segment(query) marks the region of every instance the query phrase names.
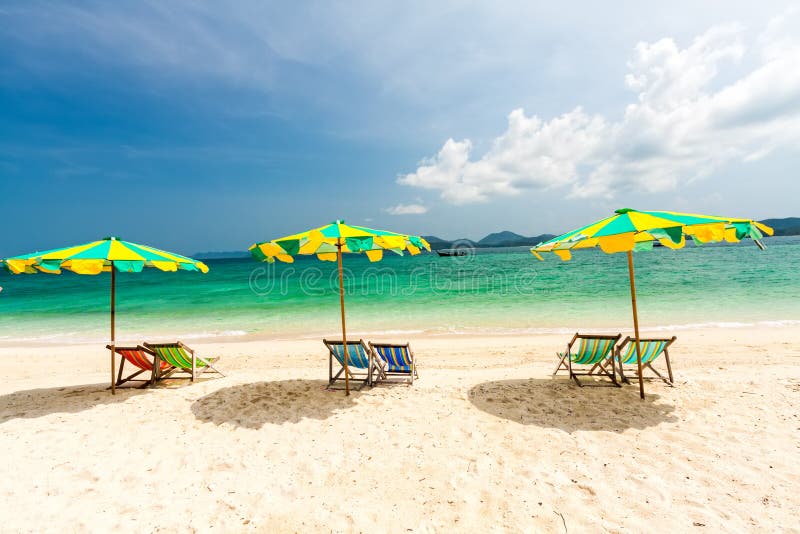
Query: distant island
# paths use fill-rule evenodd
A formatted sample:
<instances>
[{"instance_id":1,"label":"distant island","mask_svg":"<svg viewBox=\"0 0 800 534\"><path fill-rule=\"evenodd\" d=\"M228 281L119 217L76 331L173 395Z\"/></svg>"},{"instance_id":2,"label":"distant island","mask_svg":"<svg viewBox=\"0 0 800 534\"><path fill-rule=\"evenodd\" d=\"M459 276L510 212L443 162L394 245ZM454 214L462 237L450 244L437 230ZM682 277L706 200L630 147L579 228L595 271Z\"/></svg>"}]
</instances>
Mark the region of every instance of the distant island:
<instances>
[{"instance_id":1,"label":"distant island","mask_svg":"<svg viewBox=\"0 0 800 534\"><path fill-rule=\"evenodd\" d=\"M455 247L492 248L526 246L532 246L555 237L555 234L543 234L532 237L527 237L507 230L499 232L492 233L477 241L474 241L466 238L454 240L447 240L434 236L422 236L428 241L431 246L432 250L441 250Z\"/></svg>"},{"instance_id":2,"label":"distant island","mask_svg":"<svg viewBox=\"0 0 800 534\"><path fill-rule=\"evenodd\" d=\"M766 219L760 222L775 229L775 236L785 236L800 235L800 218L796 217L789 217L787 218L780 218Z\"/></svg>"},{"instance_id":3,"label":"distant island","mask_svg":"<svg viewBox=\"0 0 800 534\"><path fill-rule=\"evenodd\" d=\"M432 250L438 250L447 249L457 246L461 247L470 246L477 248L491 248L525 246L533 246L556 237L556 234L543 234L531 237L526 237L510 231L495 232L477 241L473 241L469 239L447 240L434 236L423 236L431 245ZM785 236L800 235L800 218L795 217L787 218L773 218L760 221L775 230L774 236Z\"/></svg>"},{"instance_id":4,"label":"distant island","mask_svg":"<svg viewBox=\"0 0 800 534\"><path fill-rule=\"evenodd\" d=\"M528 237L507 230L490 234L477 241L465 238L453 240L442 239L436 236L422 236L429 242L432 250L441 250L456 247L493 248L527 246L532 246L553 238L557 234L544 234ZM790 217L786 218L773 218L760 221L775 230L775 236L787 236L800 235L800 217ZM200 259L233 259L250 257L250 253L246 251L212 251L195 253L193 257Z\"/></svg>"}]
</instances>

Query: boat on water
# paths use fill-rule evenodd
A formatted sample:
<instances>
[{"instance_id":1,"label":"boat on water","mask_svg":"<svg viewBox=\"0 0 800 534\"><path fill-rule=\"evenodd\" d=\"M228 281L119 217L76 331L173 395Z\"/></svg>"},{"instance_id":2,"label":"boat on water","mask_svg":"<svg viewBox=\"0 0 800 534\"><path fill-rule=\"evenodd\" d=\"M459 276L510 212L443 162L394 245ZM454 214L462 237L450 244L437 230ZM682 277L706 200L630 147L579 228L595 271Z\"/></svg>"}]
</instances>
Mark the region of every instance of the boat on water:
<instances>
[{"instance_id":1,"label":"boat on water","mask_svg":"<svg viewBox=\"0 0 800 534\"><path fill-rule=\"evenodd\" d=\"M438 250L436 251L439 256L443 257L462 256L466 256L468 253L468 251L464 249L446 249L442 250Z\"/></svg>"}]
</instances>

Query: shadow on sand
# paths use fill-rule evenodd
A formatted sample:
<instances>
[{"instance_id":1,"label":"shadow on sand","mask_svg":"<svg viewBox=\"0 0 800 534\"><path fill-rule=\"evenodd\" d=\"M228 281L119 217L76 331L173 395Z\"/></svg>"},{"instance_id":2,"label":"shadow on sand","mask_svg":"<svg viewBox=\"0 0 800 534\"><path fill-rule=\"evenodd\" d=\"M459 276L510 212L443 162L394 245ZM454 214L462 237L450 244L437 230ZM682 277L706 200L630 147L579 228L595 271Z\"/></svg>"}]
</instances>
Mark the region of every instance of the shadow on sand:
<instances>
[{"instance_id":1,"label":"shadow on sand","mask_svg":"<svg viewBox=\"0 0 800 534\"><path fill-rule=\"evenodd\" d=\"M220 389L195 401L192 405L192 411L198 420L218 424L227 423L250 429L257 429L266 424L296 423L306 418L322 420L354 405L354 399L359 393L353 390L348 398L343 391L325 389L328 381L318 380L297 380L260 382L243 384Z\"/></svg>"},{"instance_id":2,"label":"shadow on sand","mask_svg":"<svg viewBox=\"0 0 800 534\"><path fill-rule=\"evenodd\" d=\"M18 391L0 396L0 424L13 419L22 418L36 418L58 413L77 413L88 410L100 405L121 403L134 396L145 393L145 390L132 388L118 388L116 395L112 395L108 387L108 383L51 388L47 388Z\"/></svg>"},{"instance_id":3,"label":"shadow on sand","mask_svg":"<svg viewBox=\"0 0 800 534\"><path fill-rule=\"evenodd\" d=\"M627 429L643 429L663 423L676 421L673 406L657 403L659 395L647 394L645 400L639 400L638 388L628 387L621 388L592 386L579 387L571 381L560 379L521 379L479 383L468 391L469 400L479 409L492 415L526 425L555 428L571 433L579 430L621 432Z\"/></svg>"}]
</instances>

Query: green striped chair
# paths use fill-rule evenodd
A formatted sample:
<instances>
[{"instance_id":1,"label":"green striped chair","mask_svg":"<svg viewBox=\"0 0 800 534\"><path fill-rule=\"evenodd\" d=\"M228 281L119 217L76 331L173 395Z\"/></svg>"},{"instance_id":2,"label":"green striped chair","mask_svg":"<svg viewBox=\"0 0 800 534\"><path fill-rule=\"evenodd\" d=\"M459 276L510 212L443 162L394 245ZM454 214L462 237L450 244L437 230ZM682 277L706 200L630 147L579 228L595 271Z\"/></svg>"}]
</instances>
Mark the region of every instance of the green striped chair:
<instances>
[{"instance_id":1,"label":"green striped chair","mask_svg":"<svg viewBox=\"0 0 800 534\"><path fill-rule=\"evenodd\" d=\"M165 362L174 367L165 374L158 370L154 377L154 382L163 379L171 377L174 373L183 373L188 374L192 381L206 371L210 370L222 376L225 375L212 365L220 358L203 358L196 355L194 350L181 342L178 341L173 343L161 343L157 344L149 343L144 343L144 346L154 352L156 356L156 361L161 361Z\"/></svg>"},{"instance_id":2,"label":"green striped chair","mask_svg":"<svg viewBox=\"0 0 800 534\"><path fill-rule=\"evenodd\" d=\"M649 368L656 376L670 386L674 385L672 369L669 357L668 348L676 341L677 336L670 338L660 339L654 338L640 339L642 369ZM619 366L620 374L624 382L630 382L625 375L626 371L638 378L638 369L635 338L628 336L616 348L616 360ZM668 376L663 376L652 364L663 354Z\"/></svg>"},{"instance_id":3,"label":"green striped chair","mask_svg":"<svg viewBox=\"0 0 800 534\"><path fill-rule=\"evenodd\" d=\"M373 357L383 368L385 376L400 376L407 377L412 385L414 381L418 376L414 355L409 343L402 344L374 343L370 342L369 346L373 354Z\"/></svg>"},{"instance_id":4,"label":"green striped chair","mask_svg":"<svg viewBox=\"0 0 800 534\"><path fill-rule=\"evenodd\" d=\"M358 384L357 389L361 389L365 385L373 386L376 374L379 379L385 377L380 366L376 365L371 352L363 340L347 342L347 358L348 378ZM329 352L329 383L328 388L332 388L335 382L344 380L344 343L340 340L332 340L322 339ZM338 362L339 368L334 375L334 361Z\"/></svg>"},{"instance_id":5,"label":"green striped chair","mask_svg":"<svg viewBox=\"0 0 800 534\"><path fill-rule=\"evenodd\" d=\"M568 371L570 376L579 386L583 385L577 377L581 376L604 376L610 379L615 386L620 387L615 375L614 357L614 348L622 334L614 336L605 335L583 335L576 333L567 345L566 352L556 354L559 362L553 374L554 377L562 369ZM576 372L574 366L589 367L587 372ZM611 365L611 372L609 372L607 366L609 361Z\"/></svg>"}]
</instances>

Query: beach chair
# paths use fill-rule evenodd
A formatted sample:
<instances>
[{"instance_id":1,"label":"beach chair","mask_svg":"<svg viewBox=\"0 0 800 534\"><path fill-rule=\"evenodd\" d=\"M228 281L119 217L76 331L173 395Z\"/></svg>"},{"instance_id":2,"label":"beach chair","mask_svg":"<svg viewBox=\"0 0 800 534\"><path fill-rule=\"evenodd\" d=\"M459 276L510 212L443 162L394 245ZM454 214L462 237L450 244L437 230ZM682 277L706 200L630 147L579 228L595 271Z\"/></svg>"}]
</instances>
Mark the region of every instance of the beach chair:
<instances>
[{"instance_id":1,"label":"beach chair","mask_svg":"<svg viewBox=\"0 0 800 534\"><path fill-rule=\"evenodd\" d=\"M188 374L188 377L178 377L181 378L190 378L192 382L199 376L210 369L221 376L226 376L212 365L220 358L204 358L196 355L194 350L181 342L178 341L173 343L144 343L144 346L155 353L157 360L166 362L173 368L162 374L159 369L155 380L171 378L173 374L181 373Z\"/></svg>"},{"instance_id":2,"label":"beach chair","mask_svg":"<svg viewBox=\"0 0 800 534\"><path fill-rule=\"evenodd\" d=\"M668 385L673 386L673 375L668 350L669 346L676 341L677 336L670 338L657 339L657 338L640 339L642 369L649 368L654 374ZM617 346L615 358L619 366L620 375L625 383L629 382L624 372L629 372L633 376L638 377L638 369L635 338L628 336ZM668 376L664 376L651 364L663 354Z\"/></svg>"},{"instance_id":3,"label":"beach chair","mask_svg":"<svg viewBox=\"0 0 800 534\"><path fill-rule=\"evenodd\" d=\"M614 352L614 347L621 337L621 333L615 336L605 335L583 335L576 333L567 345L566 353L557 353L559 362L554 372L553 376L563 369L568 371L570 376L579 386L584 386L577 377L582 376L604 376L610 379L614 386L621 387L615 377ZM589 367L588 372L576 372L573 367L578 365L584 368ZM608 371L607 364L611 364L611 372Z\"/></svg>"},{"instance_id":4,"label":"beach chair","mask_svg":"<svg viewBox=\"0 0 800 534\"><path fill-rule=\"evenodd\" d=\"M373 386L376 374L378 379L385 378L381 366L376 364L371 352L367 347L363 340L347 342L348 352L347 351L348 374L349 379L355 381L359 390L365 385ZM344 379L344 346L341 340L332 340L322 339L329 352L329 381L328 388L332 388L335 382ZM340 367L334 375L334 359Z\"/></svg>"},{"instance_id":5,"label":"beach chair","mask_svg":"<svg viewBox=\"0 0 800 534\"><path fill-rule=\"evenodd\" d=\"M402 376L408 378L412 386L414 381L418 376L414 355L409 343L401 344L379 343L374 343L370 342L369 345L376 363L382 363L382 368L384 376Z\"/></svg>"},{"instance_id":6,"label":"beach chair","mask_svg":"<svg viewBox=\"0 0 800 534\"><path fill-rule=\"evenodd\" d=\"M127 382L143 382L139 387L145 387L154 383L158 372L154 372L154 363L157 355L149 349L140 345L127 347L123 346L114 346L114 351L122 357L115 386L120 386ZM123 369L126 362L130 363L137 370L123 379ZM168 372L172 367L167 361L160 361L160 372ZM136 379L136 377L149 371L150 375L147 379ZM111 351L112 345L107 345L107 348Z\"/></svg>"}]
</instances>

